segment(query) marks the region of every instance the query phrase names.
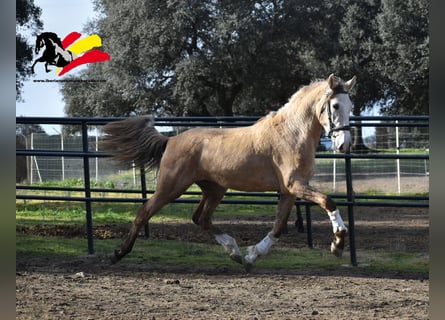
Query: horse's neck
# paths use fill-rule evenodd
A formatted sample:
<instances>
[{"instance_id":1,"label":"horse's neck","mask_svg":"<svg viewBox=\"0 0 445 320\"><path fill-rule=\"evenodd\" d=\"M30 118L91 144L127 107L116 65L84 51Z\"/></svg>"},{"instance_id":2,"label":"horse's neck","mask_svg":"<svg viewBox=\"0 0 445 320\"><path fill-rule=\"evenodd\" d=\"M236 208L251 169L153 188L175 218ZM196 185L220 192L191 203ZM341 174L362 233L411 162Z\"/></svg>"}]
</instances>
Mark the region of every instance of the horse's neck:
<instances>
[{"instance_id":1,"label":"horse's neck","mask_svg":"<svg viewBox=\"0 0 445 320\"><path fill-rule=\"evenodd\" d=\"M300 96L293 96L290 101L277 112L276 117L276 122L273 126L280 127L280 130L291 145L309 141L313 141L313 144L317 145L321 134L322 128L317 115L317 105L319 102L319 95L314 95L313 99L304 99Z\"/></svg>"},{"instance_id":2,"label":"horse's neck","mask_svg":"<svg viewBox=\"0 0 445 320\"><path fill-rule=\"evenodd\" d=\"M54 47L55 47L55 44L53 40L49 38L43 38L45 45L45 47L49 48Z\"/></svg>"},{"instance_id":3,"label":"horse's neck","mask_svg":"<svg viewBox=\"0 0 445 320\"><path fill-rule=\"evenodd\" d=\"M283 112L283 120L288 126L298 128L302 130L309 131L313 128L315 124L319 123L318 118L316 112L317 107L318 99L311 99L309 100L298 97L293 97L283 108L278 111Z\"/></svg>"}]
</instances>

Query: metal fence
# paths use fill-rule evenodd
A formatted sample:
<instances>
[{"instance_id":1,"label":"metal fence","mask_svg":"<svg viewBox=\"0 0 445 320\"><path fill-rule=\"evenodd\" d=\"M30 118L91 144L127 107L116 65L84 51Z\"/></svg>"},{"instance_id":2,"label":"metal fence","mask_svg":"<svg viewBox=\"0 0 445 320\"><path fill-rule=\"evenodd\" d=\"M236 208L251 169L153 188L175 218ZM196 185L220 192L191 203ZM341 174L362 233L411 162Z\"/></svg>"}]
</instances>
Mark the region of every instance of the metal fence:
<instances>
[{"instance_id":1,"label":"metal fence","mask_svg":"<svg viewBox=\"0 0 445 320\"><path fill-rule=\"evenodd\" d=\"M353 206L429 207L428 189L429 169L429 140L428 136L429 116L396 116L392 117L351 117L351 128L375 128L375 132L384 133L366 139L374 152L354 154L339 154L324 151L330 147L322 143L315 159L320 162L329 160L329 168L333 192L328 192L339 206L346 206L348 210L349 240L352 265L357 265L355 242L354 217ZM96 202L143 202L149 200L148 196L154 192L152 183L148 188L144 168L133 168L133 185L138 188L97 187L99 161L110 161L107 154L98 149L99 134L97 128L111 121L117 121L125 118L60 118L32 117L16 117L16 123L23 125L49 125L76 126L81 134L73 135L67 140L62 140L58 146L52 147L41 145L36 149L31 137L26 138L25 147L18 146L16 152L18 158L27 157L31 176L30 183L20 183L16 185L16 199L33 199L55 201L79 201L85 203L86 229L89 253L94 253L93 238L93 216L91 203ZM392 163L383 167L389 171L397 183L397 191L394 195L359 193L353 190L353 179L363 178L360 166L354 167L354 163L360 164L367 162ZM191 127L234 127L250 125L260 117L160 117L155 119L155 125L167 134L176 134ZM34 171L40 174L43 165L48 165L51 160L58 163L52 170L57 173L57 179L67 179L65 162L74 159L79 164L75 167L80 167L83 181L83 187L57 187L32 183ZM222 204L249 204L276 205L280 194L239 192L231 191L226 194L238 197L234 199L223 199ZM406 195L401 192L401 175L417 177L422 174L425 186L422 193L427 195L412 195L411 191ZM297 209L297 224L302 227L302 215L300 205L306 209L307 234L308 244L312 248L312 240L310 210L311 203L299 199L295 202ZM82 192L83 196L40 195L27 192L38 190L47 192L56 191L67 191ZM198 203L200 192L187 192L186 195L195 197L181 197L174 201L180 203ZM411 162L420 163L416 169L403 170L403 162ZM108 192L136 195L133 197L103 197ZM423 150L423 152L409 153L400 152L405 148ZM343 184L343 191L339 193L336 187ZM148 238L148 225L144 230ZM389 173L385 171L381 174L387 177ZM400 140L400 132L406 132ZM38 181L44 180L40 176Z\"/></svg>"}]
</instances>

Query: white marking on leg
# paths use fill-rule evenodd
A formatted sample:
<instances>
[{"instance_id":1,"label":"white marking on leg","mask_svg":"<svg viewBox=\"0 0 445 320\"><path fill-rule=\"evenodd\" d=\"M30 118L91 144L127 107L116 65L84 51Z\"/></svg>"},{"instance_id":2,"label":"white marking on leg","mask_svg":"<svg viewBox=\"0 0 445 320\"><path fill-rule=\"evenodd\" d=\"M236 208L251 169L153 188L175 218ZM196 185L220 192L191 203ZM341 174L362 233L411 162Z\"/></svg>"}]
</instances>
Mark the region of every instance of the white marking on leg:
<instances>
[{"instance_id":1,"label":"white marking on leg","mask_svg":"<svg viewBox=\"0 0 445 320\"><path fill-rule=\"evenodd\" d=\"M235 239L227 234L223 233L225 234L221 234L215 235L215 238L218 243L222 245L225 251L230 254L230 257L236 261L235 257L240 257L241 259L242 255L241 252L237 244Z\"/></svg>"},{"instance_id":2,"label":"white marking on leg","mask_svg":"<svg viewBox=\"0 0 445 320\"><path fill-rule=\"evenodd\" d=\"M328 214L332 223L333 231L335 233L338 231L344 230L347 231L347 227L345 226L339 211L338 209L335 210L331 212L328 212Z\"/></svg>"},{"instance_id":3,"label":"white marking on leg","mask_svg":"<svg viewBox=\"0 0 445 320\"><path fill-rule=\"evenodd\" d=\"M269 233L266 237L262 239L259 243L254 246L250 246L247 248L248 252L248 253L245 257L246 262L250 264L253 264L259 256L262 256L266 255L273 244L278 241L278 238L273 237L271 233Z\"/></svg>"},{"instance_id":4,"label":"white marking on leg","mask_svg":"<svg viewBox=\"0 0 445 320\"><path fill-rule=\"evenodd\" d=\"M245 260L245 264L250 265L252 266L258 257L258 255L255 249L255 246L250 246L247 248L247 252L248 252L244 259Z\"/></svg>"},{"instance_id":5,"label":"white marking on leg","mask_svg":"<svg viewBox=\"0 0 445 320\"><path fill-rule=\"evenodd\" d=\"M266 255L273 244L278 241L278 238L273 237L270 232L266 237L261 240L255 247L256 251L258 254L259 255Z\"/></svg>"}]
</instances>

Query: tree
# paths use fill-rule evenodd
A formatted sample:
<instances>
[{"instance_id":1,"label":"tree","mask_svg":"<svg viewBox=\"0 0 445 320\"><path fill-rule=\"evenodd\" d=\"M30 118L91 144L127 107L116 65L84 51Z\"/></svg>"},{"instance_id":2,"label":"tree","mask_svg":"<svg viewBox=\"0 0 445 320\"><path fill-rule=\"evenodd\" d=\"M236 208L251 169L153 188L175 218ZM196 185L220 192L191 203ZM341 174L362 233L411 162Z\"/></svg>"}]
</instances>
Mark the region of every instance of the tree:
<instances>
[{"instance_id":1,"label":"tree","mask_svg":"<svg viewBox=\"0 0 445 320\"><path fill-rule=\"evenodd\" d=\"M16 100L22 100L22 91L23 83L31 74L30 64L33 58L33 51L31 46L27 42L26 36L22 33L30 30L32 35L36 35L43 28L43 24L40 19L41 9L35 5L33 0L16 0Z\"/></svg>"},{"instance_id":2,"label":"tree","mask_svg":"<svg viewBox=\"0 0 445 320\"><path fill-rule=\"evenodd\" d=\"M374 65L375 48L375 44L379 42L378 34L375 22L376 17L380 9L380 4L378 1L368 0L366 1L348 1L344 2L344 7L345 13L341 21L341 25L338 40L338 49L337 54L332 60L332 67L342 74L357 75L358 79L353 99L354 103L353 115L360 116L364 110L372 108L374 104L380 101L383 95L383 89L382 84L384 80L379 70L379 65ZM361 126L353 127L353 139L352 150L355 152L364 152L369 151L363 140Z\"/></svg>"},{"instance_id":3,"label":"tree","mask_svg":"<svg viewBox=\"0 0 445 320\"><path fill-rule=\"evenodd\" d=\"M32 133L45 133L45 131L41 125L39 124L16 124L16 135L20 135L25 137L28 138L30 137Z\"/></svg>"},{"instance_id":4,"label":"tree","mask_svg":"<svg viewBox=\"0 0 445 320\"><path fill-rule=\"evenodd\" d=\"M181 115L211 115L262 114L273 105L282 105L303 84L307 84L316 77L326 77L329 73L329 51L333 53L331 40L338 31L334 15L328 14L333 8L327 1L239 1L189 0L113 2L102 0L96 0L96 9L102 14L89 28L90 32L99 32L103 40L104 48L112 57L109 62L91 66L77 77L84 79L106 79L106 83L65 82L61 88L66 104L66 112L71 115L125 115L147 113Z\"/></svg>"},{"instance_id":5,"label":"tree","mask_svg":"<svg viewBox=\"0 0 445 320\"><path fill-rule=\"evenodd\" d=\"M358 74L358 83L355 90L353 115L359 116L364 110L373 108L376 104L381 107L381 112L387 114L428 114L428 0L398 1L386 0L382 1L372 0L364 1L349 1L343 2L345 13L341 22L339 38L339 46L336 57L332 61L333 67L338 67L340 74ZM361 129L358 125L354 130L353 151L358 152L366 152L367 148L363 142Z\"/></svg>"},{"instance_id":6,"label":"tree","mask_svg":"<svg viewBox=\"0 0 445 320\"><path fill-rule=\"evenodd\" d=\"M401 111L414 114L426 99L428 50L426 0L394 1L365 0L361 1L346 0L342 2L315 0L290 1L278 0L167 0L119 2L104 0L95 0L96 11L101 14L88 27L88 33L98 32L103 40L103 49L111 55L110 61L98 64L92 64L71 79L95 80L102 79L106 82L64 82L61 89L66 105L66 114L81 116L124 116L147 113L177 115L250 115L264 114L265 110L283 105L298 88L317 78L326 78L332 71L345 78L358 75L354 99L354 116L378 104L392 106L384 112ZM401 22L391 26L391 18L398 15ZM364 145L359 131L356 146ZM402 21L407 21L408 28L403 28Z\"/></svg>"},{"instance_id":7,"label":"tree","mask_svg":"<svg viewBox=\"0 0 445 320\"><path fill-rule=\"evenodd\" d=\"M386 106L383 111L389 114L429 114L429 108L429 39L428 0L382 0L382 8L376 19L381 44L378 49L378 61L382 75L386 77L385 96L392 102Z\"/></svg>"}]
</instances>

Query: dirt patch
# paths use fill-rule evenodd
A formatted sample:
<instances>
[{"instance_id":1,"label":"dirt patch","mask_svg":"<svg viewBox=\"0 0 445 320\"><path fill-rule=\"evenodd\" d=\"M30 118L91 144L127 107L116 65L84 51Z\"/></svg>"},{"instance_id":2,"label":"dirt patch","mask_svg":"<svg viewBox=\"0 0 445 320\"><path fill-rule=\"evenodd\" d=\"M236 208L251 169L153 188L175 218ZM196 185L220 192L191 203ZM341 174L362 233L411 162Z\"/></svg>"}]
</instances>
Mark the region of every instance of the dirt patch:
<instances>
[{"instance_id":1,"label":"dirt patch","mask_svg":"<svg viewBox=\"0 0 445 320\"><path fill-rule=\"evenodd\" d=\"M391 208L369 207L356 207L354 211L356 235L355 239L357 248L363 248L369 250L378 250L429 253L429 225L428 210L419 208ZM235 238L240 246L252 245L262 239L271 229L275 216L271 213L245 218L221 218L215 217L214 223ZM214 238L200 230L198 226L194 225L190 217L182 223L173 222L149 223L149 238L154 239L162 239L215 244ZM38 224L31 226L16 226L17 233L45 236L57 236L69 238L78 237L85 237L85 225L53 225ZM312 225L313 243L315 247L329 246L332 239L332 226L327 216L319 207L312 207L310 214ZM279 245L285 247L307 247L307 233L299 233L294 225L297 217L293 214L288 223L288 230L280 239ZM93 231L95 239L125 238L131 225L127 224L108 224L106 225L95 225ZM346 209L342 208L342 215L347 225L347 216ZM302 207L304 223L306 228L306 212ZM145 234L141 230L141 237Z\"/></svg>"},{"instance_id":2,"label":"dirt patch","mask_svg":"<svg viewBox=\"0 0 445 320\"><path fill-rule=\"evenodd\" d=\"M330 270L265 270L258 268L248 274L240 268L225 266L215 268L203 267L170 267L124 261L112 266L105 257L87 255L68 261L49 261L37 258L31 259L17 254L16 303L17 319L257 319L331 319L335 318L356 319L427 319L429 303L428 295L429 285L428 275L411 272L373 272L360 268L346 267ZM427 209L407 208L355 208L357 250L373 250L395 252L416 252L428 254L428 213ZM216 223L236 237L240 245L245 246L257 242L269 231L274 216L265 214L250 220L237 219L233 220L217 219ZM214 243L213 239L202 233L191 223L166 223L150 224L150 237L156 239L174 239L193 242ZM328 249L332 234L327 216L314 208L312 212L314 246ZM17 232L74 237L84 236L84 227L50 227L42 225L29 228L17 228ZM306 247L306 233L298 233L290 220L288 227L288 233L282 236L279 246ZM128 232L128 226L96 226L94 235L98 238L117 237L122 238Z\"/></svg>"}]
</instances>

